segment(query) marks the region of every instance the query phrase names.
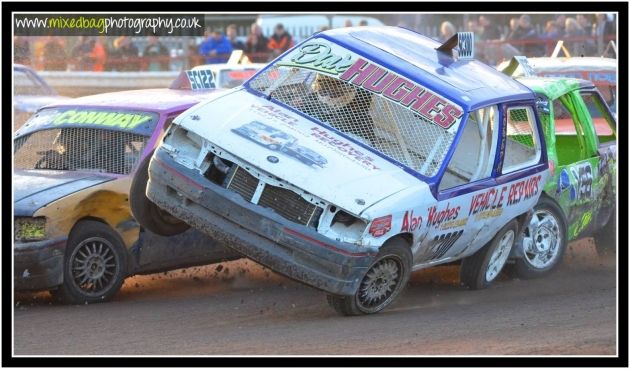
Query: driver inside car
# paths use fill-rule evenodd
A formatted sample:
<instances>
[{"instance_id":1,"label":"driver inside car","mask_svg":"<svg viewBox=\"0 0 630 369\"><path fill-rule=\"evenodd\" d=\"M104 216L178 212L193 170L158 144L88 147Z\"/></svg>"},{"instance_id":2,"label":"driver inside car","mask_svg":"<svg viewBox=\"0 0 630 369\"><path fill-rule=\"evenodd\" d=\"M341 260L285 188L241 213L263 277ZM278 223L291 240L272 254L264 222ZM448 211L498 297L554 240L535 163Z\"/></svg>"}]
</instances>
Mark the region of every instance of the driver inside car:
<instances>
[{"instance_id":1,"label":"driver inside car","mask_svg":"<svg viewBox=\"0 0 630 369\"><path fill-rule=\"evenodd\" d=\"M351 135L369 145L373 146L379 141L374 132L374 123L370 113L372 98L370 93L343 81L318 73L311 85L311 92L305 100L301 109L307 114L329 124L334 128Z\"/></svg>"}]
</instances>

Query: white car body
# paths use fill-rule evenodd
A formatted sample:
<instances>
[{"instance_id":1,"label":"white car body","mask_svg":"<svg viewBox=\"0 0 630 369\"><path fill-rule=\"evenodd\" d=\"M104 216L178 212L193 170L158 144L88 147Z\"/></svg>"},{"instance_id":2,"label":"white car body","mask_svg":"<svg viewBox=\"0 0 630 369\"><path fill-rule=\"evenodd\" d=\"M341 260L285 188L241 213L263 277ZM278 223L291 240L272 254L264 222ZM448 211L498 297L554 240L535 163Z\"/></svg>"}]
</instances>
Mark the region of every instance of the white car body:
<instances>
[{"instance_id":1,"label":"white car body","mask_svg":"<svg viewBox=\"0 0 630 369\"><path fill-rule=\"evenodd\" d=\"M356 27L323 32L288 51L239 88L217 94L178 116L149 164L148 198L170 214L222 241L248 257L279 272L338 296L353 296L383 246L404 239L411 252L411 268L415 270L469 257L488 244L505 226L522 225L541 194L549 173L541 125L536 113L535 94L528 88L490 67L473 60L454 59L450 52L435 51L439 43L404 29L388 27ZM290 145L300 145L321 158L319 166L306 165L279 145L268 145L255 134L267 126L294 139ZM290 209L310 209L299 214ZM254 132L244 129L255 125Z\"/></svg>"}]
</instances>

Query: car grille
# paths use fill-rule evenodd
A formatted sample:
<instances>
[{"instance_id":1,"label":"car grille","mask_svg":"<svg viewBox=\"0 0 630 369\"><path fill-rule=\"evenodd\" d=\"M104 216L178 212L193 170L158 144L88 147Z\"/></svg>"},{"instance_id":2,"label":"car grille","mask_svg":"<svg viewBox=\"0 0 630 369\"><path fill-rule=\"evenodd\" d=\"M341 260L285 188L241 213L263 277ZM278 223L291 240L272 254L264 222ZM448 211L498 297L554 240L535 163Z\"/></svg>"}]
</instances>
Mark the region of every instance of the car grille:
<instances>
[{"instance_id":1,"label":"car grille","mask_svg":"<svg viewBox=\"0 0 630 369\"><path fill-rule=\"evenodd\" d=\"M251 201L257 187L259 181L245 170L238 166L235 166L235 168L231 178L228 182L227 188L237 193L243 197L246 201Z\"/></svg>"},{"instance_id":2,"label":"car grille","mask_svg":"<svg viewBox=\"0 0 630 369\"><path fill-rule=\"evenodd\" d=\"M322 208L312 204L303 199L300 195L290 190L266 184L257 203L259 205L273 210L278 214L286 219L299 224L311 227L317 227ZM228 180L227 188L239 194L248 201L251 201L259 182L259 180L237 165L229 181Z\"/></svg>"}]
</instances>

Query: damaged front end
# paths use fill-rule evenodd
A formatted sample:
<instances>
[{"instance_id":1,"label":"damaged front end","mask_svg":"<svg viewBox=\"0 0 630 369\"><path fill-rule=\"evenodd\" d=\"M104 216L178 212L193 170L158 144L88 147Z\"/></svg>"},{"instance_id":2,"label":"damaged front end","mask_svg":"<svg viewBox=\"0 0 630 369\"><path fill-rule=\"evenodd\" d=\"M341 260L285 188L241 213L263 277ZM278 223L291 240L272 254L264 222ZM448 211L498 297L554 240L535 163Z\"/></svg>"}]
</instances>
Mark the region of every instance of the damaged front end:
<instances>
[{"instance_id":1,"label":"damaged front end","mask_svg":"<svg viewBox=\"0 0 630 369\"><path fill-rule=\"evenodd\" d=\"M330 293L342 295L352 295L377 252L376 248L361 246L357 244L368 223L330 204L275 177L240 161L235 157L212 145L199 140L183 128L174 128L161 147L157 149L149 167L148 198L162 208L212 237L219 242L284 275ZM194 162L189 155L194 146L181 143L183 136L192 136L191 142L199 142L198 149L207 148L207 152L201 150Z\"/></svg>"}]
</instances>

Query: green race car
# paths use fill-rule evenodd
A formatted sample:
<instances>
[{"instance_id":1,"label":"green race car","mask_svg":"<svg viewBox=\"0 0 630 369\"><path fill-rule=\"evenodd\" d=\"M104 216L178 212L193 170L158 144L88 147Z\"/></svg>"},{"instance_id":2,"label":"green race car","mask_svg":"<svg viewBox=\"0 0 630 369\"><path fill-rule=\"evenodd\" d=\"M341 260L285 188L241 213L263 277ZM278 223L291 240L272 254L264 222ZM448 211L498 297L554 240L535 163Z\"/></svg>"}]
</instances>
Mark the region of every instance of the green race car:
<instances>
[{"instance_id":1,"label":"green race car","mask_svg":"<svg viewBox=\"0 0 630 369\"><path fill-rule=\"evenodd\" d=\"M569 241L591 236L595 238L598 253L603 254L614 251L616 243L616 150L617 131L615 118L599 92L590 81L566 78L547 78L524 76L516 79L537 93L538 99L538 108L543 126L551 174L544 188L544 192L534 209L534 215L522 235L522 247L515 247L515 252L523 254L516 258L514 267L517 276L526 278L540 276L550 272L560 261ZM509 74L509 69L503 71Z\"/></svg>"}]
</instances>

